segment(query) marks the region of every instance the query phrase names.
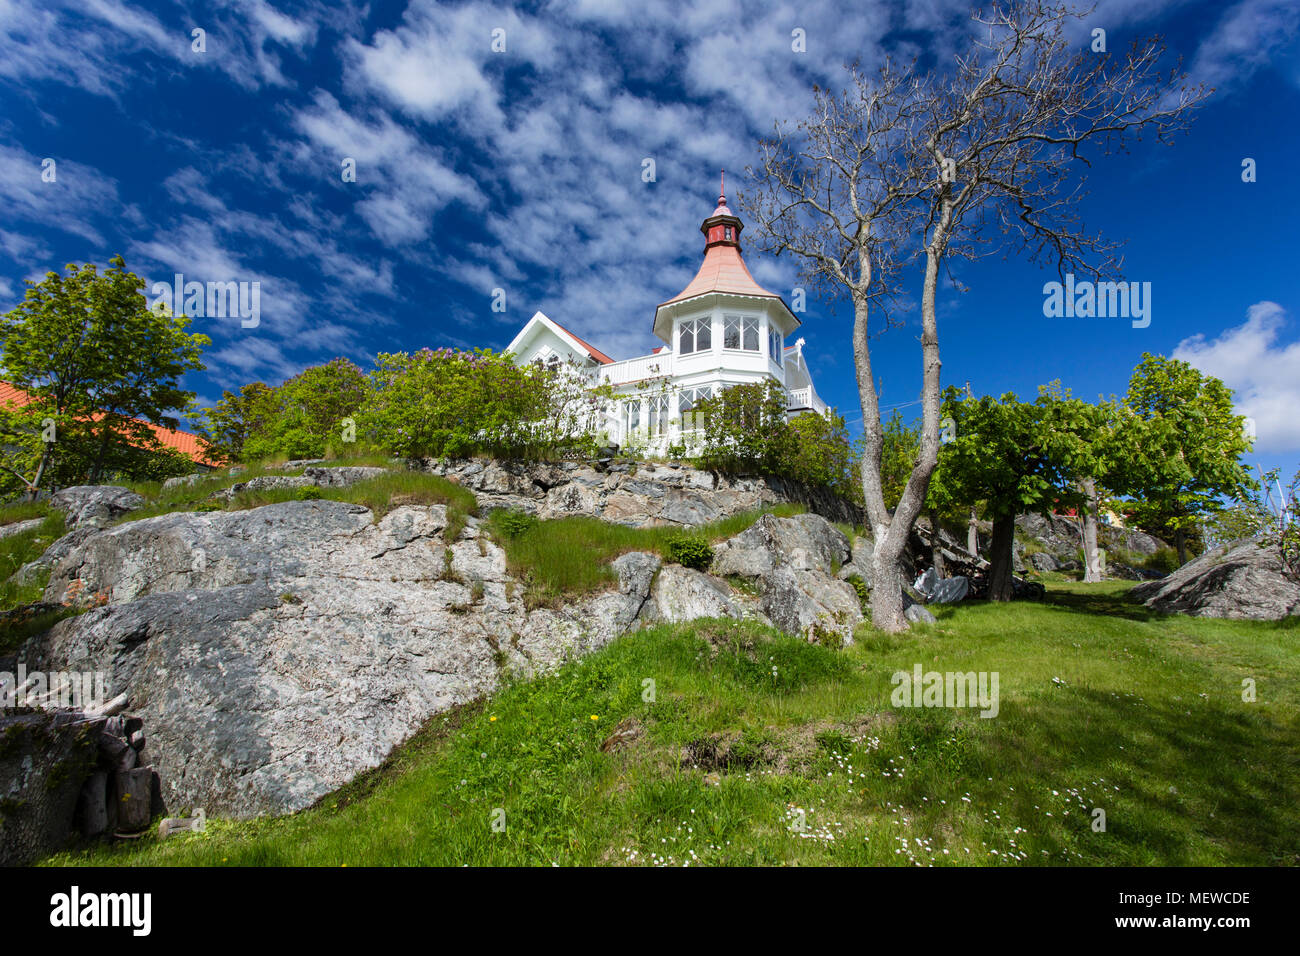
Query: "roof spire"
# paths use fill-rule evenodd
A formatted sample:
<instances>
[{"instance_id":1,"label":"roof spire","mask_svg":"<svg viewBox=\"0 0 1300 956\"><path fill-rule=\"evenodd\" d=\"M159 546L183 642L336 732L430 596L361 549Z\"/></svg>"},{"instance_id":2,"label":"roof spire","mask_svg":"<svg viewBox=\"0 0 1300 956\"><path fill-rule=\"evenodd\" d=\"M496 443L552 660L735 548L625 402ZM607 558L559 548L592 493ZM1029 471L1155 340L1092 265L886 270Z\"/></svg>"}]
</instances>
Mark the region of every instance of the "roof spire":
<instances>
[{"instance_id":1,"label":"roof spire","mask_svg":"<svg viewBox=\"0 0 1300 956\"><path fill-rule=\"evenodd\" d=\"M719 205L725 205L726 200L725 193L725 169L722 169L720 179L720 190Z\"/></svg>"}]
</instances>

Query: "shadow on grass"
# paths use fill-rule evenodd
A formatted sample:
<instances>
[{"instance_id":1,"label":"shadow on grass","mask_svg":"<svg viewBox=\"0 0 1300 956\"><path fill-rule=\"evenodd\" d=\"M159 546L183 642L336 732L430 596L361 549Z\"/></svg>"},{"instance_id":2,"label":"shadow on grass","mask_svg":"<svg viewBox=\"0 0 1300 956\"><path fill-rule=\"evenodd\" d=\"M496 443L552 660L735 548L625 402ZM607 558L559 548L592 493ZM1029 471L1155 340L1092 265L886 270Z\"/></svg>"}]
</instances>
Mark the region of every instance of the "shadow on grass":
<instances>
[{"instance_id":1,"label":"shadow on grass","mask_svg":"<svg viewBox=\"0 0 1300 956\"><path fill-rule=\"evenodd\" d=\"M1044 603L1048 606L1091 615L1105 615L1143 622L1163 619L1170 616L1153 610L1131 595L1131 591L1080 591L1049 588Z\"/></svg>"},{"instance_id":2,"label":"shadow on grass","mask_svg":"<svg viewBox=\"0 0 1300 956\"><path fill-rule=\"evenodd\" d=\"M1300 762L1294 743L1296 728L1277 721L1261 710L1146 700L1096 690L1076 689L1070 695L1027 702L1025 716L1034 722L1043 748L1029 755L1010 737L1035 780L1052 781L1106 779L1107 783L1088 795L1107 811L1107 830L1096 839L1117 841L1115 848L1100 855L1110 861L1137 864L1155 860L1162 865L1185 865L1198 862L1194 836L1221 849L1227 865L1295 865L1300 862L1300 842L1293 793ZM1020 812L1030 817L1041 794L1019 793ZM1124 765L1115 779L1115 760Z\"/></svg>"}]
</instances>

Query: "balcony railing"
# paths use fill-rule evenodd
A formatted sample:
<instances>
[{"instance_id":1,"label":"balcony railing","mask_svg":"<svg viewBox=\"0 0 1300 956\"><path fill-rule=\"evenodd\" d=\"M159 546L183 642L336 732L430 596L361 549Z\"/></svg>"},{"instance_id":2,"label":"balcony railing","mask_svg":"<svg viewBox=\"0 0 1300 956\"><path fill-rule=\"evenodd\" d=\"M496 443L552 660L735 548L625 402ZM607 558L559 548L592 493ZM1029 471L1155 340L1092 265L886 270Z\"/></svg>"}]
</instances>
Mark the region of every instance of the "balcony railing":
<instances>
[{"instance_id":1,"label":"balcony railing","mask_svg":"<svg viewBox=\"0 0 1300 956\"><path fill-rule=\"evenodd\" d=\"M663 352L629 359L601 366L600 375L602 382L615 385L661 376L674 374L674 354L670 351Z\"/></svg>"},{"instance_id":2,"label":"balcony railing","mask_svg":"<svg viewBox=\"0 0 1300 956\"><path fill-rule=\"evenodd\" d=\"M810 409L818 413L824 413L828 406L815 392L815 390L811 387L790 390L788 407L791 411L798 410L806 410Z\"/></svg>"}]
</instances>

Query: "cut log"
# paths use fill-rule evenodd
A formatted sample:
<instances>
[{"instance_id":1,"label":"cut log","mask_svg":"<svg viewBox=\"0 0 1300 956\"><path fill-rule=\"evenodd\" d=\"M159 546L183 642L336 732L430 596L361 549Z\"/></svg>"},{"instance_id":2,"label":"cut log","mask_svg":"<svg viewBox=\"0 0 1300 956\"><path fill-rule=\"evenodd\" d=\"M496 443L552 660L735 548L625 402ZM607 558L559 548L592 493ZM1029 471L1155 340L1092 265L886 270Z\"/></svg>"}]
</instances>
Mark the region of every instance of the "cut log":
<instances>
[{"instance_id":1,"label":"cut log","mask_svg":"<svg viewBox=\"0 0 1300 956\"><path fill-rule=\"evenodd\" d=\"M148 767L117 772L116 783L118 810L118 821L117 830L129 833L138 832L149 827L150 819L153 769Z\"/></svg>"},{"instance_id":2,"label":"cut log","mask_svg":"<svg viewBox=\"0 0 1300 956\"><path fill-rule=\"evenodd\" d=\"M92 774L83 785L80 796L80 813L79 828L85 837L95 837L107 832L109 823L108 800L108 772L99 771Z\"/></svg>"}]
</instances>

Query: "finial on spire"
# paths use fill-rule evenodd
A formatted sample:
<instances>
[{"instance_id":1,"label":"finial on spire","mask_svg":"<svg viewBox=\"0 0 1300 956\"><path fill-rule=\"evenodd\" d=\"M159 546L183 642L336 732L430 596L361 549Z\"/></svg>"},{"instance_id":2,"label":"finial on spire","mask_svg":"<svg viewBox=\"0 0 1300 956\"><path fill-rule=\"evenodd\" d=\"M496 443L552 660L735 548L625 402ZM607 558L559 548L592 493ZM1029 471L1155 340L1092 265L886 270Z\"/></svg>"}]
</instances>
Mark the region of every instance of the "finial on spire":
<instances>
[{"instance_id":1,"label":"finial on spire","mask_svg":"<svg viewBox=\"0 0 1300 956\"><path fill-rule=\"evenodd\" d=\"M720 170L720 190L719 205L725 204L725 169Z\"/></svg>"}]
</instances>

